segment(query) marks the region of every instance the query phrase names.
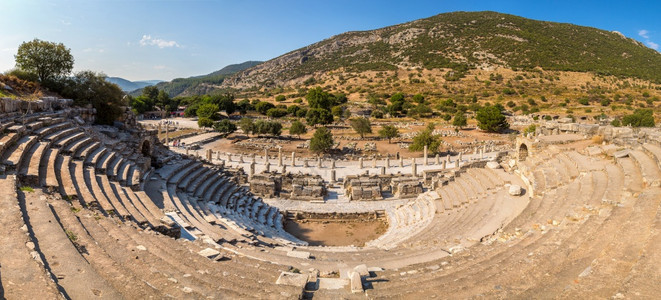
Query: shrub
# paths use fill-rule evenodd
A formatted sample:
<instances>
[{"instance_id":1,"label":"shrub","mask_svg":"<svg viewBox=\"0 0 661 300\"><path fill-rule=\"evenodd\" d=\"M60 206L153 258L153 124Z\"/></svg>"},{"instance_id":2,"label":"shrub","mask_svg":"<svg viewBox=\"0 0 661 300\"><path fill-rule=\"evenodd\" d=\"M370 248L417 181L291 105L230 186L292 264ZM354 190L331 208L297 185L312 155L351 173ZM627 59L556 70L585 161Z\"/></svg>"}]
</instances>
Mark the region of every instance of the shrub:
<instances>
[{"instance_id":1,"label":"shrub","mask_svg":"<svg viewBox=\"0 0 661 300\"><path fill-rule=\"evenodd\" d=\"M315 132L313 136L310 141L310 150L317 153L322 152L326 152L332 149L334 143L332 133L328 128L324 127L319 127Z\"/></svg>"},{"instance_id":2,"label":"shrub","mask_svg":"<svg viewBox=\"0 0 661 300\"><path fill-rule=\"evenodd\" d=\"M491 132L499 132L508 129L509 125L505 117L500 110L500 109L494 106L488 106L481 109L477 112L476 118L478 122L478 127L483 130Z\"/></svg>"}]
</instances>

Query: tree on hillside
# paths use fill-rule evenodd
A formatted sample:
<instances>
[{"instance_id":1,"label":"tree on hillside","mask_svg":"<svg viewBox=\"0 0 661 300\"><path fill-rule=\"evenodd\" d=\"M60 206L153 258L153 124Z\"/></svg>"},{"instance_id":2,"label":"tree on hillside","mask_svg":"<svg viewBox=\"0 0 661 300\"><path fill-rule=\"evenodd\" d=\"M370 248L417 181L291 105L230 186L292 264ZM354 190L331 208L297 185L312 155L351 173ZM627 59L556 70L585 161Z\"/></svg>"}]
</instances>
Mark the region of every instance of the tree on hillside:
<instances>
[{"instance_id":1,"label":"tree on hillside","mask_svg":"<svg viewBox=\"0 0 661 300\"><path fill-rule=\"evenodd\" d=\"M271 103L261 101L263 102L258 102L255 106L255 110L261 114L263 115L267 115L266 114L269 109L276 108L274 107L276 106Z\"/></svg>"},{"instance_id":2,"label":"tree on hillside","mask_svg":"<svg viewBox=\"0 0 661 300\"><path fill-rule=\"evenodd\" d=\"M380 131L379 129L378 135L382 137L388 139L388 143L391 143L392 138L395 138L399 136L399 132L397 128L395 126L391 125L384 125Z\"/></svg>"},{"instance_id":3,"label":"tree on hillside","mask_svg":"<svg viewBox=\"0 0 661 300\"><path fill-rule=\"evenodd\" d=\"M509 128L509 125L505 117L502 113L500 108L495 106L487 106L480 109L477 113L476 118L478 122L478 127L483 130L490 132L500 132Z\"/></svg>"},{"instance_id":4,"label":"tree on hillside","mask_svg":"<svg viewBox=\"0 0 661 300\"><path fill-rule=\"evenodd\" d=\"M212 96L210 100L212 103L217 104L220 111L224 111L229 115L236 111L236 105L234 102L234 98L235 98L233 94L226 93L226 94Z\"/></svg>"},{"instance_id":5,"label":"tree on hillside","mask_svg":"<svg viewBox=\"0 0 661 300\"><path fill-rule=\"evenodd\" d=\"M219 110L218 105L210 103L206 103L199 106L196 112L196 115L200 118L206 118L212 120L217 120L218 118L218 112Z\"/></svg>"},{"instance_id":6,"label":"tree on hillside","mask_svg":"<svg viewBox=\"0 0 661 300\"><path fill-rule=\"evenodd\" d=\"M221 133L227 134L231 134L237 130L237 126L227 119L224 119L220 121L215 123L213 127L217 131Z\"/></svg>"},{"instance_id":7,"label":"tree on hillside","mask_svg":"<svg viewBox=\"0 0 661 300\"><path fill-rule=\"evenodd\" d=\"M332 95L325 91L320 87L315 87L317 88L310 89L306 95L306 99L310 108L330 109L333 103Z\"/></svg>"},{"instance_id":8,"label":"tree on hillside","mask_svg":"<svg viewBox=\"0 0 661 300\"><path fill-rule=\"evenodd\" d=\"M253 133L275 136L277 136L281 135L282 129L282 125L278 122L272 122L261 120L259 120L254 123Z\"/></svg>"},{"instance_id":9,"label":"tree on hillside","mask_svg":"<svg viewBox=\"0 0 661 300\"><path fill-rule=\"evenodd\" d=\"M624 116L622 120L622 124L626 126L639 127L654 127L655 123L652 109L636 109L633 114Z\"/></svg>"},{"instance_id":10,"label":"tree on hillside","mask_svg":"<svg viewBox=\"0 0 661 300\"><path fill-rule=\"evenodd\" d=\"M61 96L73 99L76 106L84 106L91 104L97 111L95 122L99 124L111 125L122 113L121 107L127 105L124 99L124 93L118 86L105 80L105 75L95 73L91 71L82 71L69 78L64 81L64 87L61 92Z\"/></svg>"},{"instance_id":11,"label":"tree on hillside","mask_svg":"<svg viewBox=\"0 0 661 300\"><path fill-rule=\"evenodd\" d=\"M18 51L15 57L17 68L36 74L40 82L44 82L62 77L68 75L73 69L74 60L69 48L65 47L63 43L56 43L35 39L29 42L24 42L19 46Z\"/></svg>"},{"instance_id":12,"label":"tree on hillside","mask_svg":"<svg viewBox=\"0 0 661 300\"><path fill-rule=\"evenodd\" d=\"M440 145L441 140L439 135L434 135L433 133L435 126L432 122L423 131L413 138L413 141L409 148L410 151L423 151L425 145L427 146L429 151L432 153L438 152Z\"/></svg>"},{"instance_id":13,"label":"tree on hillside","mask_svg":"<svg viewBox=\"0 0 661 300\"><path fill-rule=\"evenodd\" d=\"M332 149L334 143L332 133L328 128L324 127L319 127L315 132L313 136L310 141L310 150L317 153L326 152Z\"/></svg>"},{"instance_id":14,"label":"tree on hillside","mask_svg":"<svg viewBox=\"0 0 661 300\"><path fill-rule=\"evenodd\" d=\"M313 126L317 124L321 124L323 125L332 123L333 119L333 117L329 110L318 108L312 108L307 111L307 112L305 116L307 124L311 126Z\"/></svg>"},{"instance_id":15,"label":"tree on hillside","mask_svg":"<svg viewBox=\"0 0 661 300\"><path fill-rule=\"evenodd\" d=\"M467 119L463 113L459 112L454 116L454 118L452 124L452 125L456 127L461 128L467 125Z\"/></svg>"},{"instance_id":16,"label":"tree on hillside","mask_svg":"<svg viewBox=\"0 0 661 300\"><path fill-rule=\"evenodd\" d=\"M300 140L300 135L303 134L307 133L307 129L305 125L301 122L297 120L293 122L292 123L289 130L289 134L292 135L297 135Z\"/></svg>"},{"instance_id":17,"label":"tree on hillside","mask_svg":"<svg viewBox=\"0 0 661 300\"><path fill-rule=\"evenodd\" d=\"M365 134L372 133L371 124L368 118L360 117L358 118L352 119L350 120L350 124L353 129L357 133L361 136L361 140L363 138Z\"/></svg>"},{"instance_id":18,"label":"tree on hillside","mask_svg":"<svg viewBox=\"0 0 661 300\"><path fill-rule=\"evenodd\" d=\"M206 127L211 127L214 125L214 121L212 119L205 117L199 117L197 122L199 127L201 128Z\"/></svg>"},{"instance_id":19,"label":"tree on hillside","mask_svg":"<svg viewBox=\"0 0 661 300\"><path fill-rule=\"evenodd\" d=\"M254 133L254 123L252 119L244 117L238 122L239 126L239 127L246 135L250 135L253 131Z\"/></svg>"}]
</instances>

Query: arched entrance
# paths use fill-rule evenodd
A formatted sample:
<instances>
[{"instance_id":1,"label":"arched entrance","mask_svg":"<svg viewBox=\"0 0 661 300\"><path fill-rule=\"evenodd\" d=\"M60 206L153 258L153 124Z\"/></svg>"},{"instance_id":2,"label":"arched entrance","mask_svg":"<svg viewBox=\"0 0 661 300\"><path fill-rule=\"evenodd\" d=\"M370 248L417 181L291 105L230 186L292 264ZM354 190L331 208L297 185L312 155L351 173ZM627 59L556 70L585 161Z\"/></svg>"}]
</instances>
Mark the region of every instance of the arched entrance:
<instances>
[{"instance_id":1,"label":"arched entrance","mask_svg":"<svg viewBox=\"0 0 661 300\"><path fill-rule=\"evenodd\" d=\"M528 147L525 143L521 143L518 150L518 155L519 161L525 161L528 156Z\"/></svg>"},{"instance_id":2,"label":"arched entrance","mask_svg":"<svg viewBox=\"0 0 661 300\"><path fill-rule=\"evenodd\" d=\"M150 140L144 140L141 147L141 152L144 156L151 157L152 152L151 151L151 145L149 141Z\"/></svg>"}]
</instances>

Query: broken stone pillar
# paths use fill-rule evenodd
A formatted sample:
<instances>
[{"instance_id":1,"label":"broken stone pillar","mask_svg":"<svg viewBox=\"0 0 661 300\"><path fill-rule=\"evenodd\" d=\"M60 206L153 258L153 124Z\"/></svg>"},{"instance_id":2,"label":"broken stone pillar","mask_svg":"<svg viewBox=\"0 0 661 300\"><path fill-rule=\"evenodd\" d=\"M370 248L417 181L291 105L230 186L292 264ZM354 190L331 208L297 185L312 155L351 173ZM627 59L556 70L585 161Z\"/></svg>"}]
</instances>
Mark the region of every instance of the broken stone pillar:
<instances>
[{"instance_id":1,"label":"broken stone pillar","mask_svg":"<svg viewBox=\"0 0 661 300\"><path fill-rule=\"evenodd\" d=\"M362 169L363 167L363 159L361 156L359 159L359 168Z\"/></svg>"},{"instance_id":2,"label":"broken stone pillar","mask_svg":"<svg viewBox=\"0 0 661 300\"><path fill-rule=\"evenodd\" d=\"M278 166L283 166L282 149L283 148L279 148L278 151Z\"/></svg>"},{"instance_id":3,"label":"broken stone pillar","mask_svg":"<svg viewBox=\"0 0 661 300\"><path fill-rule=\"evenodd\" d=\"M165 136L166 146L169 146L169 126L170 125L166 124L165 129Z\"/></svg>"},{"instance_id":4,"label":"broken stone pillar","mask_svg":"<svg viewBox=\"0 0 661 300\"><path fill-rule=\"evenodd\" d=\"M216 159L218 160L222 159L220 157L220 151L217 151L216 154Z\"/></svg>"},{"instance_id":5,"label":"broken stone pillar","mask_svg":"<svg viewBox=\"0 0 661 300\"><path fill-rule=\"evenodd\" d=\"M228 158L228 162L232 162L232 154L231 153L227 153Z\"/></svg>"},{"instance_id":6,"label":"broken stone pillar","mask_svg":"<svg viewBox=\"0 0 661 300\"><path fill-rule=\"evenodd\" d=\"M459 152L458 157L458 162L461 162L462 160L462 152Z\"/></svg>"},{"instance_id":7,"label":"broken stone pillar","mask_svg":"<svg viewBox=\"0 0 661 300\"><path fill-rule=\"evenodd\" d=\"M484 149L481 149L480 152L480 159L483 159L484 157Z\"/></svg>"},{"instance_id":8,"label":"broken stone pillar","mask_svg":"<svg viewBox=\"0 0 661 300\"><path fill-rule=\"evenodd\" d=\"M380 173L381 175L385 175L386 171L385 167L380 167L381 171Z\"/></svg>"},{"instance_id":9,"label":"broken stone pillar","mask_svg":"<svg viewBox=\"0 0 661 300\"><path fill-rule=\"evenodd\" d=\"M440 158L439 154L436 154L435 159L435 163L436 165L440 165Z\"/></svg>"},{"instance_id":10,"label":"broken stone pillar","mask_svg":"<svg viewBox=\"0 0 661 300\"><path fill-rule=\"evenodd\" d=\"M317 167L320 168L322 167L322 161L321 157L318 157L317 162Z\"/></svg>"},{"instance_id":11,"label":"broken stone pillar","mask_svg":"<svg viewBox=\"0 0 661 300\"><path fill-rule=\"evenodd\" d=\"M266 162L265 167L265 172L270 172L270 163L268 162Z\"/></svg>"},{"instance_id":12,"label":"broken stone pillar","mask_svg":"<svg viewBox=\"0 0 661 300\"><path fill-rule=\"evenodd\" d=\"M281 174L285 174L286 172L286 165L282 165L281 172Z\"/></svg>"},{"instance_id":13,"label":"broken stone pillar","mask_svg":"<svg viewBox=\"0 0 661 300\"><path fill-rule=\"evenodd\" d=\"M250 165L250 169L249 173L250 172L249 174L251 178L254 175L255 171L255 162L251 162Z\"/></svg>"},{"instance_id":14,"label":"broken stone pillar","mask_svg":"<svg viewBox=\"0 0 661 300\"><path fill-rule=\"evenodd\" d=\"M375 156L373 159L372 166L374 168L376 168L377 161Z\"/></svg>"},{"instance_id":15,"label":"broken stone pillar","mask_svg":"<svg viewBox=\"0 0 661 300\"><path fill-rule=\"evenodd\" d=\"M336 161L333 159L331 162L331 168L334 169L336 168Z\"/></svg>"},{"instance_id":16,"label":"broken stone pillar","mask_svg":"<svg viewBox=\"0 0 661 300\"><path fill-rule=\"evenodd\" d=\"M385 167L388 168L390 167L390 158L388 157L386 157L385 162Z\"/></svg>"},{"instance_id":17,"label":"broken stone pillar","mask_svg":"<svg viewBox=\"0 0 661 300\"><path fill-rule=\"evenodd\" d=\"M428 147L429 146L425 145L423 151L424 158L423 165L428 165Z\"/></svg>"},{"instance_id":18,"label":"broken stone pillar","mask_svg":"<svg viewBox=\"0 0 661 300\"><path fill-rule=\"evenodd\" d=\"M411 167L412 169L411 168L412 172L411 170L413 176L417 176L417 165L416 160L414 157L413 160Z\"/></svg>"},{"instance_id":19,"label":"broken stone pillar","mask_svg":"<svg viewBox=\"0 0 661 300\"><path fill-rule=\"evenodd\" d=\"M330 173L330 181L331 183L335 183L336 181L336 170L334 169L332 169Z\"/></svg>"},{"instance_id":20,"label":"broken stone pillar","mask_svg":"<svg viewBox=\"0 0 661 300\"><path fill-rule=\"evenodd\" d=\"M206 158L209 161L213 160L212 159L212 149L207 149Z\"/></svg>"},{"instance_id":21,"label":"broken stone pillar","mask_svg":"<svg viewBox=\"0 0 661 300\"><path fill-rule=\"evenodd\" d=\"M253 152L251 162L254 163L256 163L256 154L254 153Z\"/></svg>"},{"instance_id":22,"label":"broken stone pillar","mask_svg":"<svg viewBox=\"0 0 661 300\"><path fill-rule=\"evenodd\" d=\"M306 159L304 159L304 167L307 168L309 167L308 160Z\"/></svg>"},{"instance_id":23,"label":"broken stone pillar","mask_svg":"<svg viewBox=\"0 0 661 300\"><path fill-rule=\"evenodd\" d=\"M396 159L400 159L400 153L398 152L396 152Z\"/></svg>"},{"instance_id":24,"label":"broken stone pillar","mask_svg":"<svg viewBox=\"0 0 661 300\"><path fill-rule=\"evenodd\" d=\"M295 167L295 152L292 152L291 155L291 166L294 167Z\"/></svg>"},{"instance_id":25,"label":"broken stone pillar","mask_svg":"<svg viewBox=\"0 0 661 300\"><path fill-rule=\"evenodd\" d=\"M399 167L403 167L404 163L403 165L403 157L401 156L399 156Z\"/></svg>"},{"instance_id":26,"label":"broken stone pillar","mask_svg":"<svg viewBox=\"0 0 661 300\"><path fill-rule=\"evenodd\" d=\"M244 156L242 152L240 155L240 161L239 159L240 163L244 163Z\"/></svg>"},{"instance_id":27,"label":"broken stone pillar","mask_svg":"<svg viewBox=\"0 0 661 300\"><path fill-rule=\"evenodd\" d=\"M448 154L445 158L445 162L448 163L452 162L451 161L450 158L450 154Z\"/></svg>"},{"instance_id":28,"label":"broken stone pillar","mask_svg":"<svg viewBox=\"0 0 661 300\"><path fill-rule=\"evenodd\" d=\"M188 157L189 153L189 148L187 145L186 150L186 154Z\"/></svg>"},{"instance_id":29,"label":"broken stone pillar","mask_svg":"<svg viewBox=\"0 0 661 300\"><path fill-rule=\"evenodd\" d=\"M447 167L447 160L444 160L442 164L442 169L446 169Z\"/></svg>"}]
</instances>

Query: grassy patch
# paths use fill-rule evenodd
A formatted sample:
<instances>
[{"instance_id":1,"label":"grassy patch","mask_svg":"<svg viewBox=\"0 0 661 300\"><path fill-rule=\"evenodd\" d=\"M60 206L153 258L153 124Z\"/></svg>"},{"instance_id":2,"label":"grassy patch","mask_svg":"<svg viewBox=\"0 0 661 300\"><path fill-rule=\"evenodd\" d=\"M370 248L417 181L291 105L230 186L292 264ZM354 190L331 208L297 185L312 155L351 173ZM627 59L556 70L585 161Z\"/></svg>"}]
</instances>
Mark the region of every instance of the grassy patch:
<instances>
[{"instance_id":1,"label":"grassy patch","mask_svg":"<svg viewBox=\"0 0 661 300\"><path fill-rule=\"evenodd\" d=\"M78 238L73 232L69 230L65 230L65 232L70 241L75 243L76 242Z\"/></svg>"},{"instance_id":2,"label":"grassy patch","mask_svg":"<svg viewBox=\"0 0 661 300\"><path fill-rule=\"evenodd\" d=\"M31 187L27 186L23 186L19 188L22 192L34 192L34 189Z\"/></svg>"}]
</instances>

